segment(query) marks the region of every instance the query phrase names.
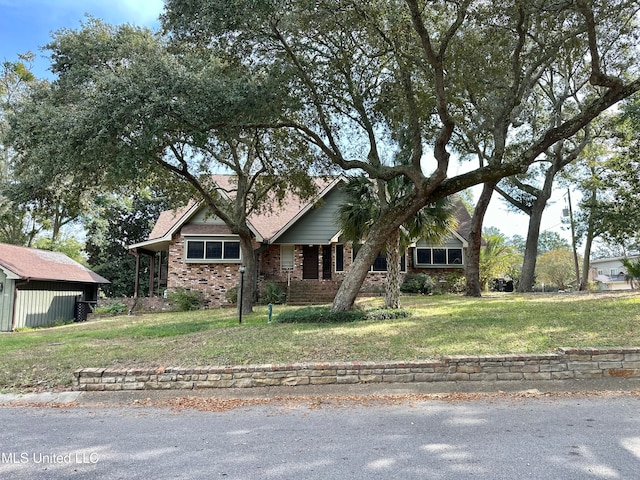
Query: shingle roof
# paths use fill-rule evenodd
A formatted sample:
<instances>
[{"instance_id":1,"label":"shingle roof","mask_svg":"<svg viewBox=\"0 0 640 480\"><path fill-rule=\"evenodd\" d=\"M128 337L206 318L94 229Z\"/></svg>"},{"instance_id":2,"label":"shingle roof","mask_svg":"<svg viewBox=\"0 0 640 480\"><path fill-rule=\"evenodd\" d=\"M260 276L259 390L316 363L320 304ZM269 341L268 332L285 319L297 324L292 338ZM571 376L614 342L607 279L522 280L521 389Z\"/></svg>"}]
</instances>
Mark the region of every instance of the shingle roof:
<instances>
[{"instance_id":1,"label":"shingle roof","mask_svg":"<svg viewBox=\"0 0 640 480\"><path fill-rule=\"evenodd\" d=\"M282 204L282 206L274 206L272 210L250 215L248 220L258 233L265 239L271 239L317 199L305 201L294 195L289 195ZM172 210L162 212L149 236L148 242L163 239L176 225L180 224L197 211L196 202L192 201L185 206ZM459 197L455 194L454 198L455 208L455 215L458 221L457 233L463 238L467 240L471 225L471 217ZM233 177L229 175L215 175L214 179L219 186L231 192L235 189L232 182ZM320 192L332 184L332 179L325 179L318 177L315 182ZM198 227L190 226L189 233L195 233ZM211 226L201 233L214 233ZM214 232L218 234L227 232Z\"/></svg>"},{"instance_id":2,"label":"shingle roof","mask_svg":"<svg viewBox=\"0 0 640 480\"><path fill-rule=\"evenodd\" d=\"M309 205L310 201L304 201L294 195L290 195L283 201L281 206L274 205L271 211L267 210L253 214L248 217L249 222L263 238L268 239L272 237L286 225L307 206ZM196 203L192 201L188 204L175 210L165 211L161 213L149 236L149 241L164 238L170 231L183 217L191 212ZM222 188L231 192L234 188L232 181L233 177L229 175L214 175L215 182ZM321 190L329 185L330 181L317 177L316 182L317 187Z\"/></svg>"},{"instance_id":3,"label":"shingle roof","mask_svg":"<svg viewBox=\"0 0 640 480\"><path fill-rule=\"evenodd\" d=\"M111 282L61 253L23 247L0 243L0 268L7 270L22 279L87 283L106 284Z\"/></svg>"}]
</instances>

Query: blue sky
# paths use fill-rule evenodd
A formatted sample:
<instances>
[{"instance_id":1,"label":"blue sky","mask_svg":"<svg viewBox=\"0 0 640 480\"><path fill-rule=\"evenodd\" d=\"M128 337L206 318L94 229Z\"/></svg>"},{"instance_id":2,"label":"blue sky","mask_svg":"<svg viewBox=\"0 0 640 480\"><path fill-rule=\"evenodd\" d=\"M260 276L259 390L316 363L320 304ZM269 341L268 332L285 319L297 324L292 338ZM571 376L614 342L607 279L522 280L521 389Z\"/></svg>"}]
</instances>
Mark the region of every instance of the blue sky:
<instances>
[{"instance_id":1,"label":"blue sky","mask_svg":"<svg viewBox=\"0 0 640 480\"><path fill-rule=\"evenodd\" d=\"M40 48L51 40L51 34L62 28L78 29L88 14L111 24L122 24L126 23L154 28L159 26L158 18L163 8L163 0L0 0L0 61L15 61L19 53L31 51L37 56L34 66L34 74L40 78L46 78L50 75L48 71L49 62Z\"/></svg>"}]
</instances>

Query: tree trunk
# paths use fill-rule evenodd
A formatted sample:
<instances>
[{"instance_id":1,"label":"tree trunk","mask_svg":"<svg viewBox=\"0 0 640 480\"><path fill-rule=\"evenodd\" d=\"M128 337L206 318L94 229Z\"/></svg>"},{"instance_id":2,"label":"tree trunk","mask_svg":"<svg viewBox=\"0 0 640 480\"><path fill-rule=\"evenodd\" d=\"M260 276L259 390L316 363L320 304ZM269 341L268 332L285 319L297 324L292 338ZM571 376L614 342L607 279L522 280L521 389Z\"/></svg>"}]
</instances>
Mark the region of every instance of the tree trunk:
<instances>
[{"instance_id":1,"label":"tree trunk","mask_svg":"<svg viewBox=\"0 0 640 480\"><path fill-rule=\"evenodd\" d=\"M238 296L238 300L239 310L244 314L252 313L256 290L257 276L257 263L253 246L253 237L249 234L243 233L239 234L240 240L240 245L242 257L242 264L245 268L244 274L240 274L238 286L239 287Z\"/></svg>"},{"instance_id":2,"label":"tree trunk","mask_svg":"<svg viewBox=\"0 0 640 480\"><path fill-rule=\"evenodd\" d=\"M535 201L531 209L523 263L518 290L521 292L528 292L532 291L535 277L535 272L538 250L538 242L539 238L541 221L543 212L549 197L540 196Z\"/></svg>"},{"instance_id":3,"label":"tree trunk","mask_svg":"<svg viewBox=\"0 0 640 480\"><path fill-rule=\"evenodd\" d=\"M389 238L386 243L387 275L387 279L385 293L385 307L392 309L396 309L400 308L400 261L401 257L400 252L400 233L397 228Z\"/></svg>"},{"instance_id":4,"label":"tree trunk","mask_svg":"<svg viewBox=\"0 0 640 480\"><path fill-rule=\"evenodd\" d=\"M497 182L489 182L483 184L483 189L474 211L471 221L471 229L469 234L465 273L466 283L466 296L477 297L481 297L480 270L480 255L482 239L482 229L484 218Z\"/></svg>"},{"instance_id":5,"label":"tree trunk","mask_svg":"<svg viewBox=\"0 0 640 480\"><path fill-rule=\"evenodd\" d=\"M348 311L352 309L361 287L369 271L371 266L386 240L395 232L406 218L398 218L391 220L392 216L388 215L384 217L380 217L370 232L349 269L342 282L334 299L332 311Z\"/></svg>"},{"instance_id":6,"label":"tree trunk","mask_svg":"<svg viewBox=\"0 0 640 480\"><path fill-rule=\"evenodd\" d=\"M580 282L579 289L581 291L587 290L588 286L588 280L590 265L590 257L593 241L595 234L595 229L593 217L590 213L587 223L587 228L583 261L583 269L582 277ZM593 189L591 192L591 197L588 201L588 205L594 205L597 200L597 190Z\"/></svg>"}]
</instances>

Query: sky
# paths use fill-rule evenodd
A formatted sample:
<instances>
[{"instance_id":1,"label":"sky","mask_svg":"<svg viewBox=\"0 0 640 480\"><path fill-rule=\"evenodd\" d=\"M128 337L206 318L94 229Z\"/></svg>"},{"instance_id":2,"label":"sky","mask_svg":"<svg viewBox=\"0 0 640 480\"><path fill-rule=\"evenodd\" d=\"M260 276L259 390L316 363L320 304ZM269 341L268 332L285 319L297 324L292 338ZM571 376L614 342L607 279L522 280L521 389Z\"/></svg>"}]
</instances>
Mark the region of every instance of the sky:
<instances>
[{"instance_id":1,"label":"sky","mask_svg":"<svg viewBox=\"0 0 640 480\"><path fill-rule=\"evenodd\" d=\"M129 24L154 28L159 26L158 18L163 8L163 0L0 0L0 61L16 61L18 54L30 51L37 55L32 71L39 78L50 78L49 61L42 47L50 41L53 33L63 28L78 29L89 15L111 24ZM498 194L494 194L484 222L485 227L496 227L507 236L519 235L526 237L528 221L527 215L508 212ZM552 199L552 203L544 213L541 230L554 231L569 239L568 233L560 229L562 208L565 208L564 192L556 191ZM481 190L478 186L474 191L475 199L479 196ZM452 166L451 175L455 174L456 166Z\"/></svg>"}]
</instances>

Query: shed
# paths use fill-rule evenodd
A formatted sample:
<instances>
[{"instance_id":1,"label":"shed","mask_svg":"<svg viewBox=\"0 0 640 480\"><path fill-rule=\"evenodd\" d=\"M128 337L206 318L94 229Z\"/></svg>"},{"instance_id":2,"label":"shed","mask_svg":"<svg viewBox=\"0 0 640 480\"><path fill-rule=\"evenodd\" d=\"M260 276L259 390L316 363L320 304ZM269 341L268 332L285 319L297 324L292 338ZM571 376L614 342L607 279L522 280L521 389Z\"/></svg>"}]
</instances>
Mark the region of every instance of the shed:
<instances>
[{"instance_id":1,"label":"shed","mask_svg":"<svg viewBox=\"0 0 640 480\"><path fill-rule=\"evenodd\" d=\"M77 302L93 302L97 300L99 286L111 282L61 253L35 249L0 243L0 331L11 331L17 328L46 326L61 320L70 320L74 318Z\"/></svg>"}]
</instances>

